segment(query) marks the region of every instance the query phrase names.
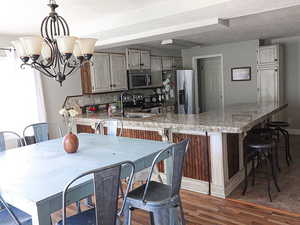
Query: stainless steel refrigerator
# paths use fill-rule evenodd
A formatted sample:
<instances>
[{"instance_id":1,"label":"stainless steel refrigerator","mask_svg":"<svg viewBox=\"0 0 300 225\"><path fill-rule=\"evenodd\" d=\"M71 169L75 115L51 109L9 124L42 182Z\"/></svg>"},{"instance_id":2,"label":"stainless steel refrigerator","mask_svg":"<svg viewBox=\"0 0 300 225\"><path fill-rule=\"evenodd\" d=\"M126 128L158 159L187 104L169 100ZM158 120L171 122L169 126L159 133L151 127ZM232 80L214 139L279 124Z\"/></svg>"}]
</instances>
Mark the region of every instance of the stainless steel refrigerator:
<instances>
[{"instance_id":1,"label":"stainless steel refrigerator","mask_svg":"<svg viewBox=\"0 0 300 225\"><path fill-rule=\"evenodd\" d=\"M177 79L177 112L181 114L191 114L195 113L195 79L193 70L178 70L176 71Z\"/></svg>"}]
</instances>

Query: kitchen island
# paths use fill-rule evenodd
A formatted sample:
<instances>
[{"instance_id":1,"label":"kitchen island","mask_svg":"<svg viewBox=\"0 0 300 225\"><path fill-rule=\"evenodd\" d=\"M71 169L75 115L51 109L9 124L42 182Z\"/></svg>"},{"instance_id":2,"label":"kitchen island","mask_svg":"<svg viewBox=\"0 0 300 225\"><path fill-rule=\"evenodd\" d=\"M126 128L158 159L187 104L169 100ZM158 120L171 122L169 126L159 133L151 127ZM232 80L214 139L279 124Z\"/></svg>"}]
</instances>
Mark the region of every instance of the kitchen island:
<instances>
[{"instance_id":1,"label":"kitchen island","mask_svg":"<svg viewBox=\"0 0 300 225\"><path fill-rule=\"evenodd\" d=\"M168 113L139 118L126 118L115 116L114 118L122 120L123 128L122 136L152 140L178 142L186 138L190 138L191 142L186 158L183 175L182 188L202 193L209 193L212 195L225 198L244 180L243 140L247 132L253 127L265 122L280 111L287 107L287 104L268 103L258 104L238 104L227 106L222 109L203 113L186 115L182 114ZM106 113L97 113L93 114L85 114L81 115L76 118L76 128L78 133L84 132L89 133L93 133L97 122L109 119ZM164 163L160 163L159 169L163 176L166 167Z\"/></svg>"}]
</instances>

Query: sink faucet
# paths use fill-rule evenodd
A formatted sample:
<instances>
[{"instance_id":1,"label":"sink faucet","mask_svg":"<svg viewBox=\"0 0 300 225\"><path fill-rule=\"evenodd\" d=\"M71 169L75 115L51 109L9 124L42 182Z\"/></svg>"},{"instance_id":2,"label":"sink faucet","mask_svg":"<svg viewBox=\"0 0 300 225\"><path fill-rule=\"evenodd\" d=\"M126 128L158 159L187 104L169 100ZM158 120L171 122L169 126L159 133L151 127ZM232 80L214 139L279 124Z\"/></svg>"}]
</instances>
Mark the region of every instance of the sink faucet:
<instances>
[{"instance_id":1,"label":"sink faucet","mask_svg":"<svg viewBox=\"0 0 300 225\"><path fill-rule=\"evenodd\" d=\"M124 91L125 92L121 92L120 96L121 106L121 113L124 118L125 114L125 109L124 104L125 100L124 102L125 99L125 96L131 95L132 96L134 95L129 94L128 92Z\"/></svg>"}]
</instances>

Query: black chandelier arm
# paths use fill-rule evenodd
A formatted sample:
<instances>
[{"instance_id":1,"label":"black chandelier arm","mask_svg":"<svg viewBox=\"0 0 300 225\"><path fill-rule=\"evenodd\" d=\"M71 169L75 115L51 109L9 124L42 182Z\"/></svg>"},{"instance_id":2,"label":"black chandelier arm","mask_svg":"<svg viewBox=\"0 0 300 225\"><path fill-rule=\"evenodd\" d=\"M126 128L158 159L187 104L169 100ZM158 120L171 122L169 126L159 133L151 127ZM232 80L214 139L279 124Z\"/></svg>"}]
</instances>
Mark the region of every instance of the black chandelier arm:
<instances>
[{"instance_id":1,"label":"black chandelier arm","mask_svg":"<svg viewBox=\"0 0 300 225\"><path fill-rule=\"evenodd\" d=\"M51 78L55 78L56 76L52 74L48 71L46 67L42 67L44 66L42 65L41 64L37 62L33 62L31 65L31 66L39 71L45 75Z\"/></svg>"},{"instance_id":2,"label":"black chandelier arm","mask_svg":"<svg viewBox=\"0 0 300 225\"><path fill-rule=\"evenodd\" d=\"M71 67L73 68L66 74L65 75L66 77L70 76L73 72L75 72L81 68L81 65L79 65L75 67Z\"/></svg>"}]
</instances>

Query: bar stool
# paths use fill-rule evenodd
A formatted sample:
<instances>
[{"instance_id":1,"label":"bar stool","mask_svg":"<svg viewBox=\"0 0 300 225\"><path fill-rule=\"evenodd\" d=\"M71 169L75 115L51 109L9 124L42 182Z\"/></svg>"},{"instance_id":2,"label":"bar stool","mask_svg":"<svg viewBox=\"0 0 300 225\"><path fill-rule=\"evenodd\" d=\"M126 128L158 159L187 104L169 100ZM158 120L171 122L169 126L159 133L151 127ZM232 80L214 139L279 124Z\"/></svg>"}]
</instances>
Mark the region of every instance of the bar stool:
<instances>
[{"instance_id":1,"label":"bar stool","mask_svg":"<svg viewBox=\"0 0 300 225\"><path fill-rule=\"evenodd\" d=\"M286 129L283 128L289 127L289 123L284 121L271 121L266 124L266 126L275 130L278 143L279 143L280 139L280 133L284 136L285 142L285 146L286 160L288 167L290 164L291 161L292 163L292 159L290 151L289 133Z\"/></svg>"},{"instance_id":2,"label":"bar stool","mask_svg":"<svg viewBox=\"0 0 300 225\"><path fill-rule=\"evenodd\" d=\"M274 165L273 150L276 144L272 138L267 138L262 136L258 134L252 134L251 133L246 137L245 142L245 153L244 157L245 177L245 184L244 189L242 194L245 195L248 185L248 162L252 161L252 173L253 177L252 184L254 187L255 183L255 179L256 169L255 162L257 159L257 167L262 165L262 162L266 162L267 167L266 176L268 182L267 187L268 195L271 202L272 202L271 191L270 192L271 182L271 176L273 179L273 181L278 192L280 192L280 189L277 180L276 174L276 170L274 169Z\"/></svg>"}]
</instances>

